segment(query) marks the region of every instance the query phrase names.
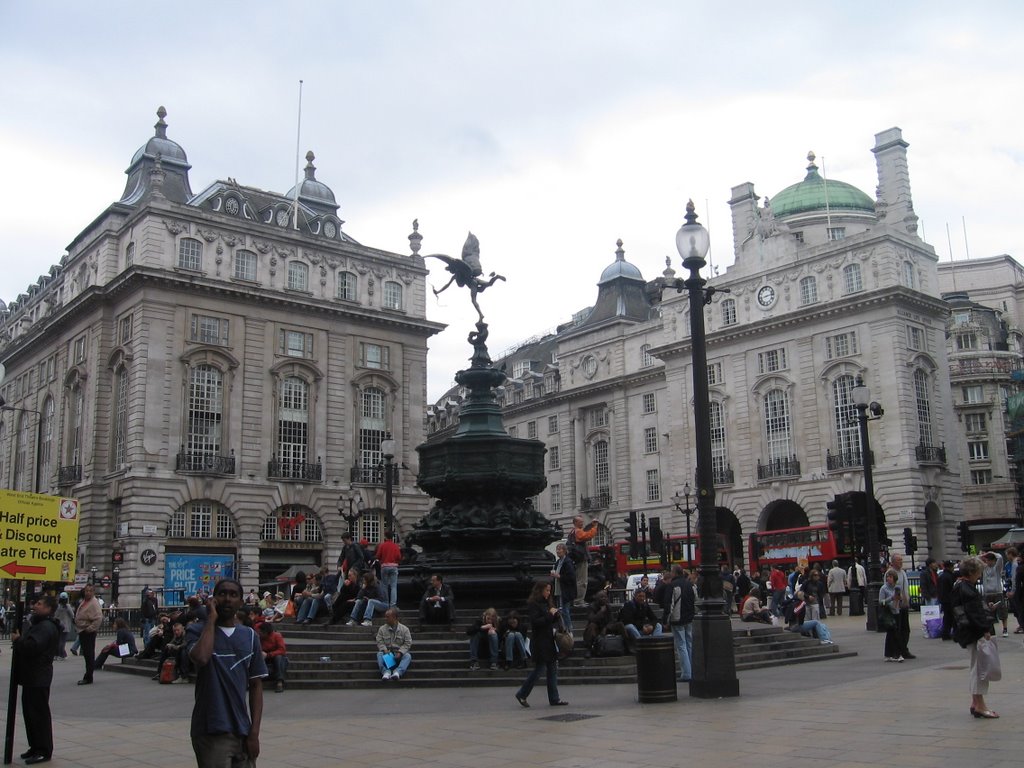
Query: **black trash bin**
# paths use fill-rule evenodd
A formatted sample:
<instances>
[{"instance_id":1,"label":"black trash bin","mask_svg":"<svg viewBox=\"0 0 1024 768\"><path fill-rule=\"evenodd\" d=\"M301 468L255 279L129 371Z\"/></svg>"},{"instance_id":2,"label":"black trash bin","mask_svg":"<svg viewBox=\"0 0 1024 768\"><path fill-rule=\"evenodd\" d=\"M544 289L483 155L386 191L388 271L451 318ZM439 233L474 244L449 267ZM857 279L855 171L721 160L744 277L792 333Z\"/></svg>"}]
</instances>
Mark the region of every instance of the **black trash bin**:
<instances>
[{"instance_id":1,"label":"black trash bin","mask_svg":"<svg viewBox=\"0 0 1024 768\"><path fill-rule=\"evenodd\" d=\"M854 616L859 616L864 615L864 594L862 588L855 588L850 590L849 595L849 615Z\"/></svg>"},{"instance_id":2,"label":"black trash bin","mask_svg":"<svg viewBox=\"0 0 1024 768\"><path fill-rule=\"evenodd\" d=\"M654 637L644 637L634 641L634 649L637 671L638 699L640 703L654 703L677 701L675 662L673 638L671 634Z\"/></svg>"}]
</instances>

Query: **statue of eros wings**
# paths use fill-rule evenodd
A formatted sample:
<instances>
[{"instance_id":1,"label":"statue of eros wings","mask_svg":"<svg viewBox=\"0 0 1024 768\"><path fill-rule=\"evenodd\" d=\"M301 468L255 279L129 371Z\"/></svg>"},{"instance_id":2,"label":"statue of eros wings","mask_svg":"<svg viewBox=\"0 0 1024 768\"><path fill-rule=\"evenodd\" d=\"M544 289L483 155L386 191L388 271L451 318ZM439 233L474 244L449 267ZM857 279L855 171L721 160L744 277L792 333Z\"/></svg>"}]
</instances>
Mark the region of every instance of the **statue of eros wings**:
<instances>
[{"instance_id":1,"label":"statue of eros wings","mask_svg":"<svg viewBox=\"0 0 1024 768\"><path fill-rule=\"evenodd\" d=\"M461 260L441 254L429 254L424 258L434 258L444 261L447 265L445 269L453 275L441 289L432 289L435 296L446 290L453 282L460 287L466 287L470 290L471 301L478 314L479 322L483 323L483 316L477 301L477 295L491 286L498 280L505 281L505 277L492 272L486 280L480 277L482 273L479 254L479 242L476 236L469 232L463 248Z\"/></svg>"}]
</instances>

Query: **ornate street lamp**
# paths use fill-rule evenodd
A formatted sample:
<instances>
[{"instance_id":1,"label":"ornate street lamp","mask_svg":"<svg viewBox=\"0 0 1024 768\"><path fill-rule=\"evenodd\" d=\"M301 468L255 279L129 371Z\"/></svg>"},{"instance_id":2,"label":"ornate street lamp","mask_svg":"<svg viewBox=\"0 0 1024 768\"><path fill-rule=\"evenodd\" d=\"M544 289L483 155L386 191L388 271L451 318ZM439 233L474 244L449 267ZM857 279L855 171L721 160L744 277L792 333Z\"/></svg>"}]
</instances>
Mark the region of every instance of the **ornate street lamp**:
<instances>
[{"instance_id":1,"label":"ornate street lamp","mask_svg":"<svg viewBox=\"0 0 1024 768\"><path fill-rule=\"evenodd\" d=\"M866 595L866 629L870 631L878 631L878 596L882 578L879 556L879 548L876 504L873 481L868 421L878 419L885 413L879 402L871 401L869 388L864 384L862 377L858 374L854 388L851 392L851 398L858 414L866 507L864 511L867 533L868 581Z\"/></svg>"},{"instance_id":2,"label":"ornate street lamp","mask_svg":"<svg viewBox=\"0 0 1024 768\"><path fill-rule=\"evenodd\" d=\"M389 432L386 437L381 443L381 451L385 461L385 487L386 529L394 533L395 529L394 520L393 497L393 487L395 466L393 460L396 453L396 443Z\"/></svg>"},{"instance_id":3,"label":"ornate street lamp","mask_svg":"<svg viewBox=\"0 0 1024 768\"><path fill-rule=\"evenodd\" d=\"M348 530L350 534L355 540L355 525L362 515L364 504L362 497L358 490L349 489L341 494L338 508L339 514L348 524Z\"/></svg>"},{"instance_id":4,"label":"ornate street lamp","mask_svg":"<svg viewBox=\"0 0 1024 768\"><path fill-rule=\"evenodd\" d=\"M708 232L698 223L692 200L686 206L685 223L676 234L676 246L689 275L681 284L687 289L689 299L696 461L696 493L700 542L699 589L698 611L695 622L690 695L699 698L718 698L739 695L730 616L724 612L726 602L718 563L717 526L714 489L704 306L709 303L716 289L705 288L706 282L700 275L710 244Z\"/></svg>"},{"instance_id":5,"label":"ornate street lamp","mask_svg":"<svg viewBox=\"0 0 1024 768\"><path fill-rule=\"evenodd\" d=\"M692 559L691 522L691 517L694 510L690 507L690 498L693 494L692 489L688 481L686 481L682 494L676 493L672 498L676 510L684 514L686 519L686 555L687 567L689 567ZM680 505L681 502L685 502L685 506Z\"/></svg>"}]
</instances>

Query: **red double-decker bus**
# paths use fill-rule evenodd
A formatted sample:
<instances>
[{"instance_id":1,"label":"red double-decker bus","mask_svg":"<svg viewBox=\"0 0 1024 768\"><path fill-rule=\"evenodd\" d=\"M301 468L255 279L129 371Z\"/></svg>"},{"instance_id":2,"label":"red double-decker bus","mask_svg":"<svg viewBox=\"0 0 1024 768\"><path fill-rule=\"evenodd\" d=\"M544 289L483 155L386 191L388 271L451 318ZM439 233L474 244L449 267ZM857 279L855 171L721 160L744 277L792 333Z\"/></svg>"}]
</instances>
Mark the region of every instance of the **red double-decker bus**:
<instances>
[{"instance_id":1,"label":"red double-decker bus","mask_svg":"<svg viewBox=\"0 0 1024 768\"><path fill-rule=\"evenodd\" d=\"M788 565L805 559L810 566L817 561L827 568L834 559L848 560L851 554L848 550L839 551L834 535L826 524L753 533L749 537L750 573L758 573L762 568L777 564Z\"/></svg>"},{"instance_id":2,"label":"red double-decker bus","mask_svg":"<svg viewBox=\"0 0 1024 768\"><path fill-rule=\"evenodd\" d=\"M648 541L647 564L647 571L654 572L674 564L680 564L688 568L697 567L700 563L700 536L694 535L688 538L684 535L678 536L666 535L661 549L655 548ZM593 562L603 562L605 572L609 574L614 567L614 576L609 576L609 581L618 576L644 572L643 544L638 544L637 551L633 552L629 541L618 541L608 545L589 547ZM718 562L730 563L724 537L720 535L718 543ZM666 561L662 560L662 549L665 553Z\"/></svg>"}]
</instances>

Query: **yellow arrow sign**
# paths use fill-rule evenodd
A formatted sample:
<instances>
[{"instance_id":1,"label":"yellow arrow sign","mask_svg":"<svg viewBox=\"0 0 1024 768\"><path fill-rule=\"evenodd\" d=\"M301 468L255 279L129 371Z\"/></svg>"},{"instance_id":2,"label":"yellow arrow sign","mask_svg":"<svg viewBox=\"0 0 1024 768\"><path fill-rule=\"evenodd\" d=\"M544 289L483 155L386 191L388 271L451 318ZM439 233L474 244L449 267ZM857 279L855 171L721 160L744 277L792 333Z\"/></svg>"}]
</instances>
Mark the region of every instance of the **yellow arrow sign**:
<instances>
[{"instance_id":1,"label":"yellow arrow sign","mask_svg":"<svg viewBox=\"0 0 1024 768\"><path fill-rule=\"evenodd\" d=\"M53 496L0 490L0 576L32 580L68 582L74 576L79 526L80 509L78 500Z\"/></svg>"}]
</instances>

